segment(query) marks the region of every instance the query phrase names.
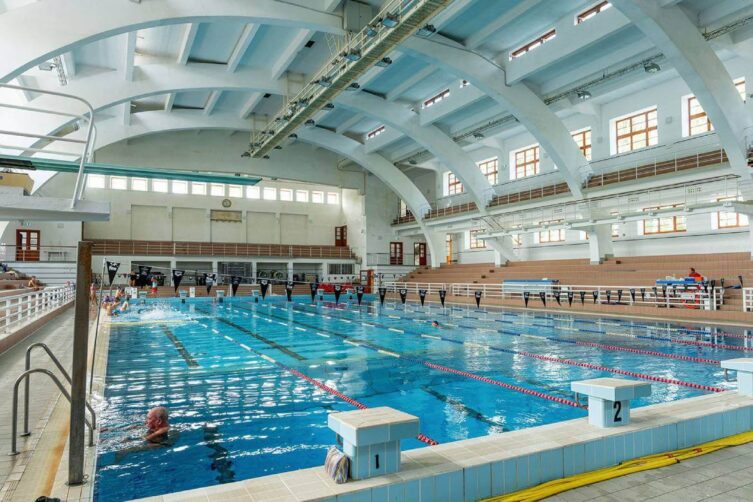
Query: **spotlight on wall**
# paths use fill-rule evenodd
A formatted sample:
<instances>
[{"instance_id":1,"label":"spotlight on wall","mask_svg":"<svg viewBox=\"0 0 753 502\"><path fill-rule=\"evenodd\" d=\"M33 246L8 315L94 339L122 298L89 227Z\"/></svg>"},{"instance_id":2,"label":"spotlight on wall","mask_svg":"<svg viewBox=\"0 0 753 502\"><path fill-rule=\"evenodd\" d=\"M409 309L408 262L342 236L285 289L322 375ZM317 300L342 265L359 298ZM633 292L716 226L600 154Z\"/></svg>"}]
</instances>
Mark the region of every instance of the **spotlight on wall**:
<instances>
[{"instance_id":1,"label":"spotlight on wall","mask_svg":"<svg viewBox=\"0 0 753 502\"><path fill-rule=\"evenodd\" d=\"M250 152L247 151L242 153L241 158L250 158L251 156Z\"/></svg>"},{"instance_id":2,"label":"spotlight on wall","mask_svg":"<svg viewBox=\"0 0 753 502\"><path fill-rule=\"evenodd\" d=\"M264 155L262 158L266 160L267 160L271 157L268 155Z\"/></svg>"},{"instance_id":3,"label":"spotlight on wall","mask_svg":"<svg viewBox=\"0 0 753 502\"><path fill-rule=\"evenodd\" d=\"M356 82L352 82L346 89L346 90L351 91L356 91L360 89L360 84Z\"/></svg>"},{"instance_id":4,"label":"spotlight on wall","mask_svg":"<svg viewBox=\"0 0 753 502\"><path fill-rule=\"evenodd\" d=\"M577 97L582 101L584 101L589 99L593 96L592 95L588 90L579 90L575 93L577 93Z\"/></svg>"},{"instance_id":5,"label":"spotlight on wall","mask_svg":"<svg viewBox=\"0 0 753 502\"><path fill-rule=\"evenodd\" d=\"M387 67L392 64L392 59L388 57L385 57L375 63L375 66L382 67Z\"/></svg>"},{"instance_id":6,"label":"spotlight on wall","mask_svg":"<svg viewBox=\"0 0 753 502\"><path fill-rule=\"evenodd\" d=\"M316 126L316 122L312 119L308 119L305 123L305 127L312 128Z\"/></svg>"},{"instance_id":7,"label":"spotlight on wall","mask_svg":"<svg viewBox=\"0 0 753 502\"><path fill-rule=\"evenodd\" d=\"M420 36L424 37L428 37L435 33L437 31L435 26L431 24L426 24L417 31L417 35Z\"/></svg>"},{"instance_id":8,"label":"spotlight on wall","mask_svg":"<svg viewBox=\"0 0 753 502\"><path fill-rule=\"evenodd\" d=\"M387 28L392 28L396 27L399 23L399 19L397 15L396 14L388 13L381 21L382 25L386 27Z\"/></svg>"},{"instance_id":9,"label":"spotlight on wall","mask_svg":"<svg viewBox=\"0 0 753 502\"><path fill-rule=\"evenodd\" d=\"M657 64L653 62L649 62L649 63L644 64L644 71L651 74L658 73L661 69L661 67Z\"/></svg>"},{"instance_id":10,"label":"spotlight on wall","mask_svg":"<svg viewBox=\"0 0 753 502\"><path fill-rule=\"evenodd\" d=\"M475 132L474 131L473 136L476 140L480 140L484 138L485 137L483 133L479 132Z\"/></svg>"},{"instance_id":11,"label":"spotlight on wall","mask_svg":"<svg viewBox=\"0 0 753 502\"><path fill-rule=\"evenodd\" d=\"M281 150L282 148L282 146L278 145L277 145L273 148L276 150Z\"/></svg>"},{"instance_id":12,"label":"spotlight on wall","mask_svg":"<svg viewBox=\"0 0 753 502\"><path fill-rule=\"evenodd\" d=\"M289 139L296 140L298 137L298 135L294 133L293 133L288 136Z\"/></svg>"},{"instance_id":13,"label":"spotlight on wall","mask_svg":"<svg viewBox=\"0 0 753 502\"><path fill-rule=\"evenodd\" d=\"M327 110L331 110L335 108L334 104L330 102L326 104L325 104L323 108L323 109Z\"/></svg>"}]
</instances>

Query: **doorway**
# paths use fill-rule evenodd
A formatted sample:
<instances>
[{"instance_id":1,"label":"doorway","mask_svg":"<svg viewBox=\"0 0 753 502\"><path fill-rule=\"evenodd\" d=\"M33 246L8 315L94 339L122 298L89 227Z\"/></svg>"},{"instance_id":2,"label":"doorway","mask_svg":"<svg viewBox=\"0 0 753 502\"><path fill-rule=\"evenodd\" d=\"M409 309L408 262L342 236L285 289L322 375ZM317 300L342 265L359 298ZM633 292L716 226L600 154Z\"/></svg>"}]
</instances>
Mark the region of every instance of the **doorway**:
<instances>
[{"instance_id":1,"label":"doorway","mask_svg":"<svg viewBox=\"0 0 753 502\"><path fill-rule=\"evenodd\" d=\"M414 266L427 266L426 243L422 242L415 242L414 245Z\"/></svg>"},{"instance_id":2,"label":"doorway","mask_svg":"<svg viewBox=\"0 0 753 502\"><path fill-rule=\"evenodd\" d=\"M347 247L347 226L339 226L335 228L335 246L342 247Z\"/></svg>"},{"instance_id":3,"label":"doorway","mask_svg":"<svg viewBox=\"0 0 753 502\"><path fill-rule=\"evenodd\" d=\"M453 241L452 234L446 234L446 263L448 264L452 264L453 260Z\"/></svg>"},{"instance_id":4,"label":"doorway","mask_svg":"<svg viewBox=\"0 0 753 502\"><path fill-rule=\"evenodd\" d=\"M36 230L16 229L16 261L40 261L40 231Z\"/></svg>"},{"instance_id":5,"label":"doorway","mask_svg":"<svg viewBox=\"0 0 753 502\"><path fill-rule=\"evenodd\" d=\"M390 265L403 265L403 242L390 242Z\"/></svg>"}]
</instances>

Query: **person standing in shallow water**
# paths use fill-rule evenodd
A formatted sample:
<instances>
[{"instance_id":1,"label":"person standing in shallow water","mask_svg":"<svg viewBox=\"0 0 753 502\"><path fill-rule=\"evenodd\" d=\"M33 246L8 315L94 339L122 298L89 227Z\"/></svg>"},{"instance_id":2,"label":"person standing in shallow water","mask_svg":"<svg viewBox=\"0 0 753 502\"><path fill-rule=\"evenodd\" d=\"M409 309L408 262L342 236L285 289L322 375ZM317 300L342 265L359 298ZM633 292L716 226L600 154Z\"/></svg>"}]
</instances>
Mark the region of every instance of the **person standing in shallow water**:
<instances>
[{"instance_id":1,"label":"person standing in shallow water","mask_svg":"<svg viewBox=\"0 0 753 502\"><path fill-rule=\"evenodd\" d=\"M164 407L155 407L148 412L146 420L147 432L144 438L147 442L154 443L163 443L167 440L169 429L168 410Z\"/></svg>"}]
</instances>

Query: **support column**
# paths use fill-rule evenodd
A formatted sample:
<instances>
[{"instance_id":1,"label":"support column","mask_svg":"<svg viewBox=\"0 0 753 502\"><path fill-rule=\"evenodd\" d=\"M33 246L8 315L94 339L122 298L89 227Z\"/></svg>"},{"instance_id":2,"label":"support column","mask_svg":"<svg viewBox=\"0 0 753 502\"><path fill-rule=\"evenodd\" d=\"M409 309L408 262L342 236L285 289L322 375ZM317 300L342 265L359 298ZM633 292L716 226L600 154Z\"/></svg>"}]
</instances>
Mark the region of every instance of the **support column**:
<instances>
[{"instance_id":1,"label":"support column","mask_svg":"<svg viewBox=\"0 0 753 502\"><path fill-rule=\"evenodd\" d=\"M429 257L429 261L431 268L437 268L443 263L446 257L446 234L442 232L425 230L425 235L427 240L427 244Z\"/></svg>"},{"instance_id":2,"label":"support column","mask_svg":"<svg viewBox=\"0 0 753 502\"><path fill-rule=\"evenodd\" d=\"M251 263L252 271L251 273L254 280L256 280L257 276L257 263L256 261L252 261Z\"/></svg>"},{"instance_id":3,"label":"support column","mask_svg":"<svg viewBox=\"0 0 753 502\"><path fill-rule=\"evenodd\" d=\"M614 256L613 244L611 234L611 224L606 223L604 224L599 224L584 230L588 233L590 261L591 264L601 264L605 258Z\"/></svg>"},{"instance_id":4,"label":"support column","mask_svg":"<svg viewBox=\"0 0 753 502\"><path fill-rule=\"evenodd\" d=\"M78 245L76 291L71 376L71 393L69 447L68 485L79 485L84 483L85 421L86 387L86 378L88 355L89 314L89 287L91 283L91 260L92 242L80 241Z\"/></svg>"},{"instance_id":5,"label":"support column","mask_svg":"<svg viewBox=\"0 0 753 502\"><path fill-rule=\"evenodd\" d=\"M291 281L293 276L294 270L294 265L292 261L287 262L287 281Z\"/></svg>"},{"instance_id":6,"label":"support column","mask_svg":"<svg viewBox=\"0 0 753 502\"><path fill-rule=\"evenodd\" d=\"M504 266L510 261L518 261L519 259L513 247L511 235L490 238L484 240L487 246L491 248L494 252L495 262L495 266Z\"/></svg>"}]
</instances>

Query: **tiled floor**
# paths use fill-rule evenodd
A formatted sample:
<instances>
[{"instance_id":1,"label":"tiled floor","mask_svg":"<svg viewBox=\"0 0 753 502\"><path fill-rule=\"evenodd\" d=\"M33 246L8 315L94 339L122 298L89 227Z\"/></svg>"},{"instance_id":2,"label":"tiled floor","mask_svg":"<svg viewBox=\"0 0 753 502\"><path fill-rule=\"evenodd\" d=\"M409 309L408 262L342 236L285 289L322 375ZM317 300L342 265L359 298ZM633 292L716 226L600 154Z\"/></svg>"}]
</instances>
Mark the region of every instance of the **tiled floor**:
<instances>
[{"instance_id":1,"label":"tiled floor","mask_svg":"<svg viewBox=\"0 0 753 502\"><path fill-rule=\"evenodd\" d=\"M11 500L12 493L30 456L29 449L36 443L54 404L59 395L58 391L45 376L32 375L31 384L30 427L33 434L28 438L19 438L18 447L21 453L15 456L7 456L11 448L11 426L12 408L10 404L12 397L13 386L17 377L24 371L24 353L29 344L36 342L45 342L60 359L64 367L69 368L73 326L73 309L68 309L53 321L45 325L27 339L0 355L0 402L5 403L0 408L0 500ZM44 367L58 374L52 362L43 354L41 349L36 349L32 355L32 367ZM22 415L23 389L19 394L19 413L18 428L22 429Z\"/></svg>"},{"instance_id":2,"label":"tiled floor","mask_svg":"<svg viewBox=\"0 0 753 502\"><path fill-rule=\"evenodd\" d=\"M726 501L753 501L753 442L745 445L729 448L681 462L668 467L633 474L572 490L547 499L547 501L562 501L625 502L650 500L660 502Z\"/></svg>"}]
</instances>

